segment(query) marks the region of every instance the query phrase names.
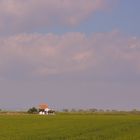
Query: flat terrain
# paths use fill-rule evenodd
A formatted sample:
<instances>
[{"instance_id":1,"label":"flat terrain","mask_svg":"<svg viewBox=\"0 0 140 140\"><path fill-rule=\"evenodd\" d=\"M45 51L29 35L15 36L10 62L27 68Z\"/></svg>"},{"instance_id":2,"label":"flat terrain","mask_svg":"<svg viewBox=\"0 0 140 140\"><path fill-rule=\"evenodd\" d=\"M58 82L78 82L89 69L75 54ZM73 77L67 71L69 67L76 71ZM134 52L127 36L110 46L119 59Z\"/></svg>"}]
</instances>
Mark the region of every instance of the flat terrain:
<instances>
[{"instance_id":1,"label":"flat terrain","mask_svg":"<svg viewBox=\"0 0 140 140\"><path fill-rule=\"evenodd\" d=\"M140 116L138 115L111 115L107 114L105 115L101 114L99 115L87 114L62 114L46 116L32 115L6 115L2 114L4 115L0 115L0 140L140 140Z\"/></svg>"}]
</instances>

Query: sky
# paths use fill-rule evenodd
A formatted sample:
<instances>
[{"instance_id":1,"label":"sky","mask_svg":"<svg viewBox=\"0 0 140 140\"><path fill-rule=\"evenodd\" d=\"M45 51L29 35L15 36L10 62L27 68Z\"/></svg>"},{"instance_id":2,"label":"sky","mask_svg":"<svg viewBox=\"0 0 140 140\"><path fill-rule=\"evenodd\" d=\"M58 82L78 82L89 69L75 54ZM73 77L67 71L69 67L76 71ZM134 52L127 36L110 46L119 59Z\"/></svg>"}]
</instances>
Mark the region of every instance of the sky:
<instances>
[{"instance_id":1,"label":"sky","mask_svg":"<svg viewBox=\"0 0 140 140\"><path fill-rule=\"evenodd\" d=\"M50 108L58 109L62 109L66 108L71 109L73 108L78 109L82 108L85 109L89 108L106 109L129 110L136 109L140 110L140 31L139 27L140 23L140 0L0 0L0 108L3 109L20 109L18 110L27 109L33 106L37 106L41 103L47 103Z\"/></svg>"}]
</instances>

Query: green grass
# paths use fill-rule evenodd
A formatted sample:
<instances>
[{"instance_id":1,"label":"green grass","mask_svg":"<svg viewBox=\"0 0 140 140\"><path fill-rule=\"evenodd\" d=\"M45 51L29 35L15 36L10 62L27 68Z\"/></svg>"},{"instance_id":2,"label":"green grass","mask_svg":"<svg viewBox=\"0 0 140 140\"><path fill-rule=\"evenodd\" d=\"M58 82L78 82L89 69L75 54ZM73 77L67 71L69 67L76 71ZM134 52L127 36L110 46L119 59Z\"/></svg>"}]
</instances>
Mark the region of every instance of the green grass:
<instances>
[{"instance_id":1,"label":"green grass","mask_svg":"<svg viewBox=\"0 0 140 140\"><path fill-rule=\"evenodd\" d=\"M87 114L61 114L49 116L29 115L6 115L2 114L4 115L0 115L0 140L140 140L140 116L138 115L127 115L129 114L123 115L109 115L97 114L99 115Z\"/></svg>"}]
</instances>

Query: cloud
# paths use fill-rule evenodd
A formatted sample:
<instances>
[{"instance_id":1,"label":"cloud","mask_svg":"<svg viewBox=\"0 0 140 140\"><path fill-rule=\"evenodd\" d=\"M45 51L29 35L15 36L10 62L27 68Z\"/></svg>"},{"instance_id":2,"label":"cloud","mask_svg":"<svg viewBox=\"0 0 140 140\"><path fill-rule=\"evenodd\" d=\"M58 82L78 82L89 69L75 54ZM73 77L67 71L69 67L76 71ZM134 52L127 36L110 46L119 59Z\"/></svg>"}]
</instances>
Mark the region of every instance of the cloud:
<instances>
[{"instance_id":1,"label":"cloud","mask_svg":"<svg viewBox=\"0 0 140 140\"><path fill-rule=\"evenodd\" d=\"M82 73L101 77L112 76L118 76L138 74L139 75L140 66L139 62L140 58L140 39L135 37L126 37L121 33L117 31L114 31L106 33L95 33L91 36L87 36L83 33L75 32L67 33L63 35L47 34L21 34L14 36L2 38L0 40L0 77L16 78L41 77L39 76L46 77L53 75L61 75L65 74L68 75L72 75L75 73Z\"/></svg>"},{"instance_id":2,"label":"cloud","mask_svg":"<svg viewBox=\"0 0 140 140\"><path fill-rule=\"evenodd\" d=\"M0 30L3 31L7 30L12 31L18 30L21 31L34 29L53 26L54 25L62 25L73 26L77 25L82 21L86 19L91 15L92 15L98 11L102 10L106 8L108 4L107 0L75 0L26 0L1 0L0 3Z\"/></svg>"},{"instance_id":3,"label":"cloud","mask_svg":"<svg viewBox=\"0 0 140 140\"><path fill-rule=\"evenodd\" d=\"M1 70L0 71L1 75L10 75L16 76L18 73L23 75L25 73L26 76L31 75L39 75L46 76L54 74L69 73L69 72L83 70L89 67L89 62L94 60L94 57L91 52L93 50L89 47L84 44L88 44L87 39L85 35L81 33L68 33L61 36L50 34L42 35L44 34L22 34L15 36L13 36L3 39L0 40L0 66Z\"/></svg>"}]
</instances>

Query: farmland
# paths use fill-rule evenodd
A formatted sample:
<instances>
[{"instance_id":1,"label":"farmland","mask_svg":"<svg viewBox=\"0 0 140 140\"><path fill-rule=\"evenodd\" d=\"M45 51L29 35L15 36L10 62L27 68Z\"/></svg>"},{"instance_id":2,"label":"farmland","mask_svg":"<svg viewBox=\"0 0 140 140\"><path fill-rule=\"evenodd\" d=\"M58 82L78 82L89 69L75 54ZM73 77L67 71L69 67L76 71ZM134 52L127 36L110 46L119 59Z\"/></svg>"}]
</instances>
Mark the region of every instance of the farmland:
<instances>
[{"instance_id":1,"label":"farmland","mask_svg":"<svg viewBox=\"0 0 140 140\"><path fill-rule=\"evenodd\" d=\"M9 115L4 114L0 115L0 140L140 140L140 117L139 115L125 114L60 114L47 116L31 115L22 114L10 115Z\"/></svg>"}]
</instances>

